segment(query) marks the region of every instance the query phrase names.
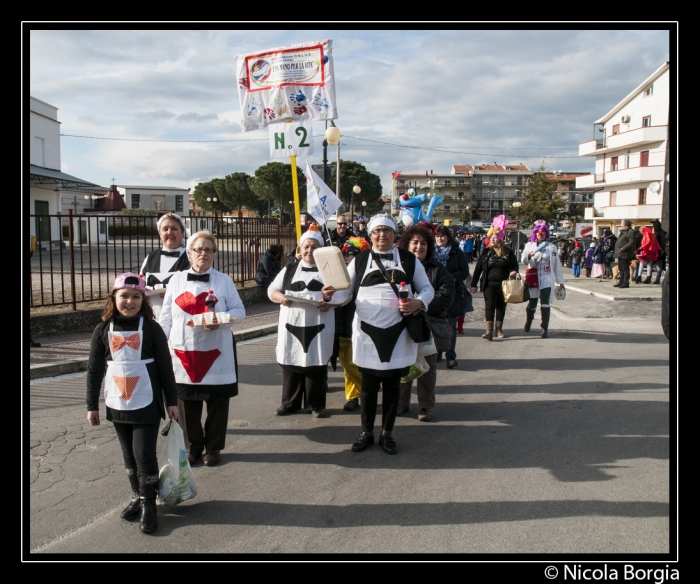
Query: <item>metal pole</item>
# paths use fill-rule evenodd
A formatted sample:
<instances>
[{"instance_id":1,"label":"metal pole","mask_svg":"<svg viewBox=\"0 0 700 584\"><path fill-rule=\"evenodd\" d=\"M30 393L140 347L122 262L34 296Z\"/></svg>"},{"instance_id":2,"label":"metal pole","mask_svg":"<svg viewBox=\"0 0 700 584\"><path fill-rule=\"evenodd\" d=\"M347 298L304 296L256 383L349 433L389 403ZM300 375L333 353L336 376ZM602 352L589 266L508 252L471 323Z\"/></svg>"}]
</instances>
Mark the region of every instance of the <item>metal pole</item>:
<instances>
[{"instance_id":1,"label":"metal pole","mask_svg":"<svg viewBox=\"0 0 700 584\"><path fill-rule=\"evenodd\" d=\"M75 272L74 250L73 237L73 217L72 210L69 209L69 254L70 276L72 303L71 301L73 311L77 311L76 295Z\"/></svg>"}]
</instances>

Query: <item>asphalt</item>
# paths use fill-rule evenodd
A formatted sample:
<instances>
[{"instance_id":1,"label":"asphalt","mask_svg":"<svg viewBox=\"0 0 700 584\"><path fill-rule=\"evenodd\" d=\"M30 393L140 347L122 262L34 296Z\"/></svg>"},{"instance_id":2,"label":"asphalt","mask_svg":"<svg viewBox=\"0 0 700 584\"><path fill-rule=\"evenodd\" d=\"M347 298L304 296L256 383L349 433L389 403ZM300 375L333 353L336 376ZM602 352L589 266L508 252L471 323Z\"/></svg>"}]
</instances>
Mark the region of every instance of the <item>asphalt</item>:
<instances>
[{"instance_id":1,"label":"asphalt","mask_svg":"<svg viewBox=\"0 0 700 584\"><path fill-rule=\"evenodd\" d=\"M281 397L281 370L275 359L277 307L253 306L237 334L257 334L239 345L239 395L231 399L226 444L217 467L193 466L198 496L175 507L158 506L159 529L150 536L139 533L138 524L118 517L131 496L121 453L111 422L91 428L85 417L85 372L35 378L24 386L23 474L23 548L26 560L115 560L222 561L483 561L497 579L504 559L576 563L593 560L635 563L645 556L668 563L676 559L678 511L672 477L677 466L676 362L670 368L670 346L660 324L660 286L642 285L619 291L606 282L567 276L567 298L553 305L549 339L540 339L537 318L530 333L523 333L524 305L508 306L504 326L508 338L483 341L483 301L478 294L457 341L457 368L449 369L439 362L432 421L420 423L414 389L409 413L398 418L393 432L399 452L390 457L376 444L357 454L349 448L361 430L360 411L346 412L342 369L330 370L325 418L304 414L275 416ZM543 566L533 563L519 567L518 578L542 577ZM59 343L47 355L68 356L69 342ZM88 340L73 340L76 360L84 359L77 348Z\"/></svg>"}]
</instances>

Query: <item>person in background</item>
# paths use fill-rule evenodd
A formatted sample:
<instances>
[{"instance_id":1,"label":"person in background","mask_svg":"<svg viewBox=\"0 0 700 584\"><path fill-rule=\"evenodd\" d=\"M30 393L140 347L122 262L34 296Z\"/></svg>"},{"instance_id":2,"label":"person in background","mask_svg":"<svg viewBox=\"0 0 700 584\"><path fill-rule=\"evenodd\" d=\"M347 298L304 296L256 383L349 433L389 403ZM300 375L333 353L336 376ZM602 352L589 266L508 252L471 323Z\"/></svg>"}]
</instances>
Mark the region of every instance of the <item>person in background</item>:
<instances>
[{"instance_id":1,"label":"person in background","mask_svg":"<svg viewBox=\"0 0 700 584\"><path fill-rule=\"evenodd\" d=\"M585 253L584 261L585 271L585 276L591 278L591 272L593 267L593 263L594 251L596 247L596 243L591 243Z\"/></svg>"},{"instance_id":2,"label":"person in background","mask_svg":"<svg viewBox=\"0 0 700 584\"><path fill-rule=\"evenodd\" d=\"M358 236L363 237L367 242L371 244L371 240L370 235L367 230L367 225L365 221L360 221L358 225Z\"/></svg>"},{"instance_id":3,"label":"person in background","mask_svg":"<svg viewBox=\"0 0 700 584\"><path fill-rule=\"evenodd\" d=\"M572 271L572 275L575 277L580 277L581 269L581 264L583 255L583 251L579 242L575 242L574 247L570 255Z\"/></svg>"},{"instance_id":4,"label":"person in background","mask_svg":"<svg viewBox=\"0 0 700 584\"><path fill-rule=\"evenodd\" d=\"M183 242L186 232L184 220L178 215L174 213L166 213L157 220L158 234L162 243L162 248L151 252L146 257L140 269L140 275L145 279L147 287L153 291L155 285L163 285L159 288L160 294L151 294L149 298L154 310L155 318L158 319L162 308L164 295L171 276L165 276L166 272L171 274L189 269L190 265Z\"/></svg>"},{"instance_id":5,"label":"person in background","mask_svg":"<svg viewBox=\"0 0 700 584\"><path fill-rule=\"evenodd\" d=\"M447 310L452 304L455 291L454 280L444 265L434 259L435 246L432 231L422 225L414 225L407 228L396 247L412 252L422 264L435 293L433 299L428 306L427 317L438 319L443 322L448 319ZM435 401L435 397L437 352L425 357L430 369L417 379L417 396L419 407L418 419L425 422L430 421ZM397 415L401 415L409 411L411 396L412 381L400 383L400 395Z\"/></svg>"},{"instance_id":6,"label":"person in background","mask_svg":"<svg viewBox=\"0 0 700 584\"><path fill-rule=\"evenodd\" d=\"M469 275L469 266L466 256L459 248L448 227L441 225L435 229L435 241L436 245L434 255L435 260L445 266L455 282L455 292L452 303L448 310L449 323L453 330L450 350L445 353L447 367L451 369L459 366L456 357L457 320L459 316L463 316L460 285Z\"/></svg>"},{"instance_id":7,"label":"person in background","mask_svg":"<svg viewBox=\"0 0 700 584\"><path fill-rule=\"evenodd\" d=\"M636 252L640 265L638 279L645 284L651 284L652 280L652 269L654 264L657 260L660 252L660 247L657 239L649 226L641 228L642 237L641 244ZM646 279L642 280L642 276L646 267L647 271Z\"/></svg>"},{"instance_id":8,"label":"person in background","mask_svg":"<svg viewBox=\"0 0 700 584\"><path fill-rule=\"evenodd\" d=\"M654 284L661 284L661 274L665 269L666 252L665 254L667 232L662 229L661 223L658 219L653 222L653 228L654 234L659 244L659 256L654 264L657 274Z\"/></svg>"},{"instance_id":9,"label":"person in background","mask_svg":"<svg viewBox=\"0 0 700 584\"><path fill-rule=\"evenodd\" d=\"M352 234L348 228L349 224L347 218L343 215L337 216L335 227L330 234L331 244L341 249L347 241L352 235Z\"/></svg>"},{"instance_id":10,"label":"person in background","mask_svg":"<svg viewBox=\"0 0 700 584\"><path fill-rule=\"evenodd\" d=\"M281 263L284 256L284 246L277 244L272 244L261 258L258 263L255 279L258 285L266 289L275 278L281 269Z\"/></svg>"},{"instance_id":11,"label":"person in background","mask_svg":"<svg viewBox=\"0 0 700 584\"><path fill-rule=\"evenodd\" d=\"M629 288L630 274L630 262L635 259L636 243L636 232L631 227L631 222L627 219L621 220L622 229L616 241L614 249L614 256L618 261L620 277L619 283L613 284L613 287L625 288Z\"/></svg>"},{"instance_id":12,"label":"person in background","mask_svg":"<svg viewBox=\"0 0 700 584\"><path fill-rule=\"evenodd\" d=\"M617 238L610 229L605 229L603 238L601 241L604 263L604 279L613 279L613 274L612 265L614 262L615 255L614 254Z\"/></svg>"},{"instance_id":13,"label":"person in background","mask_svg":"<svg viewBox=\"0 0 700 584\"><path fill-rule=\"evenodd\" d=\"M474 262L474 236L470 234L466 234L463 243L463 250L467 258L468 263L470 264Z\"/></svg>"}]
</instances>

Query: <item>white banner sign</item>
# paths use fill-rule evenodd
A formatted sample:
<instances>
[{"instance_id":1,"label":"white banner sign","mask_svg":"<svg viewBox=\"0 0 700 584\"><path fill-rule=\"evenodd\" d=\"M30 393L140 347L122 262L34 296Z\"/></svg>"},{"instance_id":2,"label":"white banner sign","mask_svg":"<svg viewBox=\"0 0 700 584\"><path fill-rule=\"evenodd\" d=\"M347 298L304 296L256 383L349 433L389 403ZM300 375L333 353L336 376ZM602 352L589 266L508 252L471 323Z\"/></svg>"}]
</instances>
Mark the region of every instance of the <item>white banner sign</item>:
<instances>
[{"instance_id":1,"label":"white banner sign","mask_svg":"<svg viewBox=\"0 0 700 584\"><path fill-rule=\"evenodd\" d=\"M244 132L264 128L269 125L290 120L331 120L337 118L331 40L322 40L237 56L235 60L239 99L242 117L241 125Z\"/></svg>"},{"instance_id":2,"label":"white banner sign","mask_svg":"<svg viewBox=\"0 0 700 584\"><path fill-rule=\"evenodd\" d=\"M312 126L312 121L303 121L281 124L273 124L269 126L270 152L270 158L274 159L281 158L286 158L292 156L308 156L314 154L314 148Z\"/></svg>"},{"instance_id":3,"label":"white banner sign","mask_svg":"<svg viewBox=\"0 0 700 584\"><path fill-rule=\"evenodd\" d=\"M307 201L307 210L309 214L321 224L325 223L335 212L342 204L342 202L311 168L307 160L306 171Z\"/></svg>"}]
</instances>

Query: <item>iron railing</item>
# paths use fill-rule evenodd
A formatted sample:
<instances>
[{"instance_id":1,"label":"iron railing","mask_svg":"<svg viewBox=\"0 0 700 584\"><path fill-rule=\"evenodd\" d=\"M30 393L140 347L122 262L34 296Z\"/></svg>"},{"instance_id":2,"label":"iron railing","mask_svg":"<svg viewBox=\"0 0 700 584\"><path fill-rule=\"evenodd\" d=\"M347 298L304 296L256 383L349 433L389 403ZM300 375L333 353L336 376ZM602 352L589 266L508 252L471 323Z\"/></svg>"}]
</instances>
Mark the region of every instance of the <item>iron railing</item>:
<instances>
[{"instance_id":1,"label":"iron railing","mask_svg":"<svg viewBox=\"0 0 700 584\"><path fill-rule=\"evenodd\" d=\"M106 299L114 279L118 274L129 271L138 273L147 254L162 246L156 227L157 217L87 214L74 216L70 210L67 215L30 215L30 222L34 225L35 249L32 255L30 273L31 307L70 305L74 311L78 304ZM294 225L281 225L279 219L252 218L222 215L212 216L200 214L185 217L189 235L205 229L217 237L219 251L216 255L213 267L242 285L254 279L259 259L272 244L282 244L285 249L285 255L296 247Z\"/></svg>"}]
</instances>

